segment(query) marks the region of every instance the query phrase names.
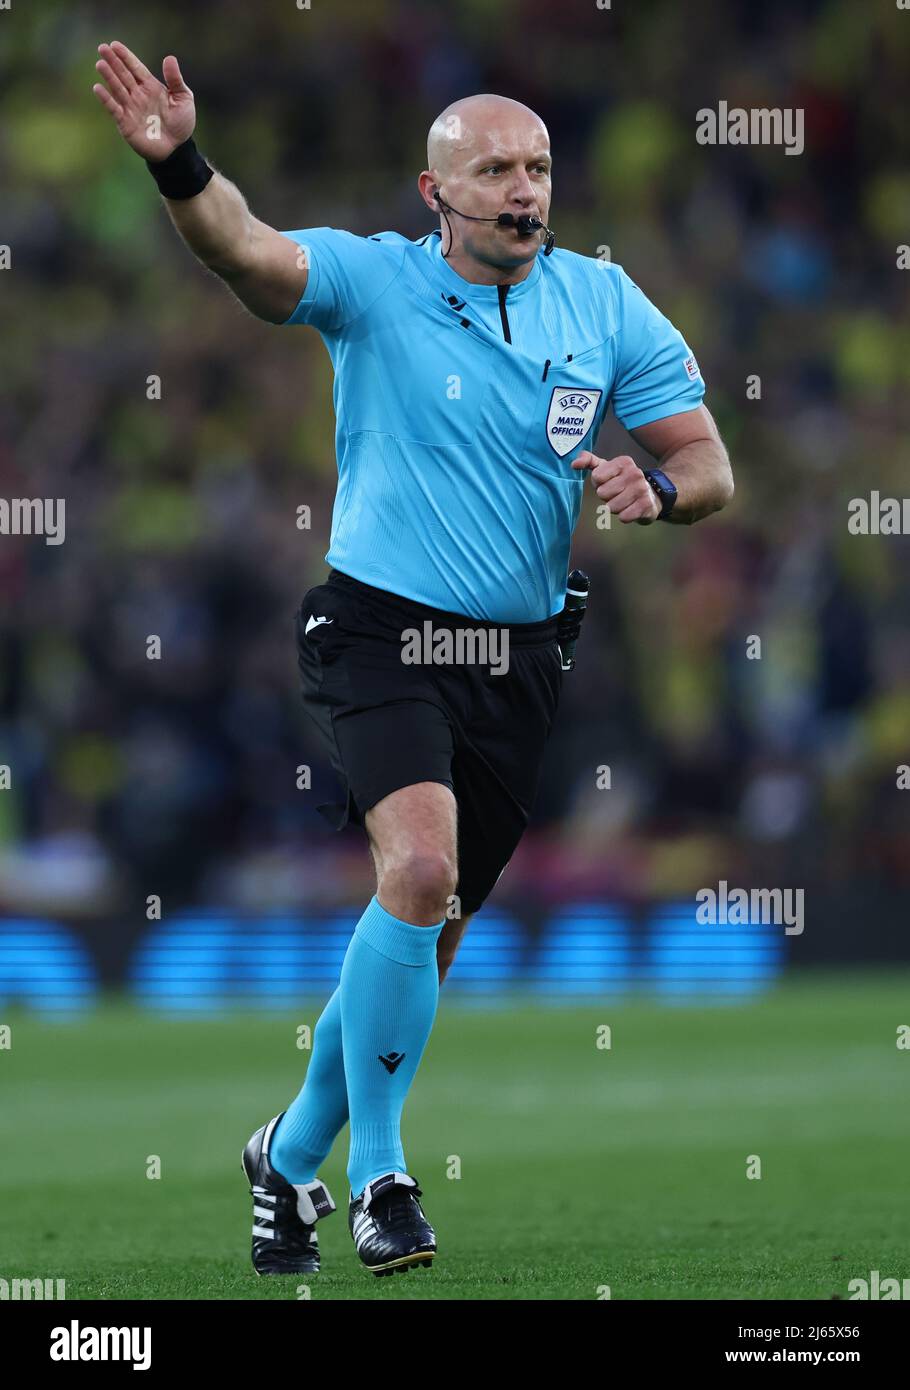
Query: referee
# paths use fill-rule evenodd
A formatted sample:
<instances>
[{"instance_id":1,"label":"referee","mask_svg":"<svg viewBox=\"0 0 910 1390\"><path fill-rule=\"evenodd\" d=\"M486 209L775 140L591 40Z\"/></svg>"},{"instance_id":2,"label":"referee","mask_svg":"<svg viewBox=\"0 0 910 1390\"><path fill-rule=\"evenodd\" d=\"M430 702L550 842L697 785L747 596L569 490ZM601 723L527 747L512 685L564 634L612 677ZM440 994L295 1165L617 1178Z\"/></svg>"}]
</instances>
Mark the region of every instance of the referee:
<instances>
[{"instance_id":1,"label":"referee","mask_svg":"<svg viewBox=\"0 0 910 1390\"><path fill-rule=\"evenodd\" d=\"M434 1020L439 988L471 916L482 906L513 853L529 818L563 677L559 646L571 541L588 472L599 497L623 523L691 523L725 506L734 492L727 454L703 400L704 380L687 342L620 267L557 248L550 228L551 158L547 130L537 114L514 100L486 93L452 103L433 123L418 193L440 227L413 242L393 230L366 237L324 226L280 233L253 216L237 188L208 165L192 143L196 108L173 55L164 59L162 84L122 42L99 45L97 96L129 145L145 159L181 238L254 315L274 324L311 326L321 335L333 363L338 482L325 581L305 594L297 616L297 646L305 706L320 731L344 792L341 803L320 808L337 830L352 820L366 829L376 869L377 891L353 930L338 986L318 1021L305 1083L295 1101L251 1137L242 1156L254 1203L252 1259L258 1274L309 1273L320 1268L316 1222L336 1208L317 1172L346 1121L350 1121L349 1224L361 1261L377 1275L431 1262L437 1245L401 1146L400 1115ZM658 464L644 473L629 456L601 459L590 450L610 404L621 423Z\"/></svg>"}]
</instances>

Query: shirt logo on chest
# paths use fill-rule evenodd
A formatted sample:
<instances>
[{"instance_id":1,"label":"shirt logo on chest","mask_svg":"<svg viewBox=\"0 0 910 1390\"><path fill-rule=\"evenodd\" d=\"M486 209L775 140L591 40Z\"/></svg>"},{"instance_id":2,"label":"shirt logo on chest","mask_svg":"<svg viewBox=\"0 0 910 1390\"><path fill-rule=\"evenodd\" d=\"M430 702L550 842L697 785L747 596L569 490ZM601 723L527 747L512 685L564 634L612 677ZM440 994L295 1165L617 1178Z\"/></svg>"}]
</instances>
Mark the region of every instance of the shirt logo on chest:
<instances>
[{"instance_id":1,"label":"shirt logo on chest","mask_svg":"<svg viewBox=\"0 0 910 1390\"><path fill-rule=\"evenodd\" d=\"M558 386L553 388L546 423L546 433L549 444L559 457L565 457L587 435L593 423L602 394L600 389L568 389Z\"/></svg>"}]
</instances>

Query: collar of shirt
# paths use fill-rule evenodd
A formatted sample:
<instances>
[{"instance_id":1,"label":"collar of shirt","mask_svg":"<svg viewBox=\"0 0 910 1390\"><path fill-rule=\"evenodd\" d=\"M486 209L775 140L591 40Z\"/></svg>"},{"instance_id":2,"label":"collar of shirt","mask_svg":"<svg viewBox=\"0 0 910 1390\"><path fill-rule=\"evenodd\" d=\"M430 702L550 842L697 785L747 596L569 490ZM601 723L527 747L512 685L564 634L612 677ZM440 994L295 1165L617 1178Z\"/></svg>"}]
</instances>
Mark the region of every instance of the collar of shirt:
<instances>
[{"instance_id":1,"label":"collar of shirt","mask_svg":"<svg viewBox=\"0 0 910 1390\"><path fill-rule=\"evenodd\" d=\"M452 268L442 254L442 242L440 233L435 231L428 237L427 248L435 269L446 288L458 294L461 299L478 304L488 303L495 306L499 299L499 286L475 283L465 279ZM509 286L507 300L510 305L534 289L541 278L540 251L530 272L523 281Z\"/></svg>"}]
</instances>

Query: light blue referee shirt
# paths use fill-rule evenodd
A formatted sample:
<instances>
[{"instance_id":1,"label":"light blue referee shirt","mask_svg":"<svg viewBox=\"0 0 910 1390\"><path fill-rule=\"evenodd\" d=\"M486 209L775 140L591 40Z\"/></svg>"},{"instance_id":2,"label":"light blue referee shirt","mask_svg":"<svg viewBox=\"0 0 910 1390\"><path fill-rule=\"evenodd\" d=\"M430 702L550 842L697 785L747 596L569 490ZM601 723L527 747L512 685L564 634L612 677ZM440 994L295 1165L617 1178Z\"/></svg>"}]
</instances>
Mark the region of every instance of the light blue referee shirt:
<instances>
[{"instance_id":1,"label":"light blue referee shirt","mask_svg":"<svg viewBox=\"0 0 910 1390\"><path fill-rule=\"evenodd\" d=\"M592 447L609 404L627 429L699 406L705 385L686 341L619 266L561 249L539 254L526 280L509 287L469 283L446 263L438 230L414 242L391 230L368 238L324 226L283 233L308 249L308 287L287 323L316 327L333 361L338 483L327 563L364 583L445 610L497 622L535 622L563 609L571 538L579 516L586 475L569 467L578 452Z\"/></svg>"}]
</instances>

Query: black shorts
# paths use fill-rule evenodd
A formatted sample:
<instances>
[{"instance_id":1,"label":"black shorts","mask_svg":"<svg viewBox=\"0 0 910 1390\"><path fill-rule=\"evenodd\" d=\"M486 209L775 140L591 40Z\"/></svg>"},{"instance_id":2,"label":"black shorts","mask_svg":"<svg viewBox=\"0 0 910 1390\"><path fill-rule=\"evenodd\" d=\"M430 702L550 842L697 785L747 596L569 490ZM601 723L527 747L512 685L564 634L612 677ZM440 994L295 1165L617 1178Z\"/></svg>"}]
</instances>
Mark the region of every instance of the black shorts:
<instances>
[{"instance_id":1,"label":"black shorts","mask_svg":"<svg viewBox=\"0 0 910 1390\"><path fill-rule=\"evenodd\" d=\"M307 591L297 615L297 645L305 708L315 723L344 790L344 801L317 807L337 831L351 821L363 825L365 812L393 791L423 781L439 782L453 789L458 809L458 881L456 890L463 916L479 909L513 854L527 824L536 796L544 749L559 703L562 674L555 617L531 624L497 624L449 613L388 593L332 569L326 582ZM491 649L494 664L408 664L402 660L404 630L412 628L425 635L428 620L436 630L508 633L508 669L498 674L505 648Z\"/></svg>"}]
</instances>

